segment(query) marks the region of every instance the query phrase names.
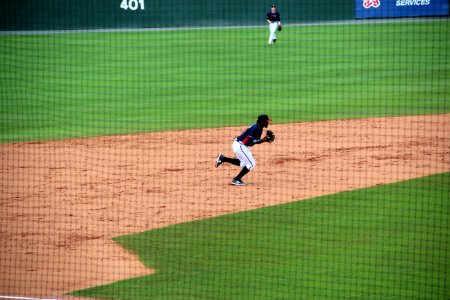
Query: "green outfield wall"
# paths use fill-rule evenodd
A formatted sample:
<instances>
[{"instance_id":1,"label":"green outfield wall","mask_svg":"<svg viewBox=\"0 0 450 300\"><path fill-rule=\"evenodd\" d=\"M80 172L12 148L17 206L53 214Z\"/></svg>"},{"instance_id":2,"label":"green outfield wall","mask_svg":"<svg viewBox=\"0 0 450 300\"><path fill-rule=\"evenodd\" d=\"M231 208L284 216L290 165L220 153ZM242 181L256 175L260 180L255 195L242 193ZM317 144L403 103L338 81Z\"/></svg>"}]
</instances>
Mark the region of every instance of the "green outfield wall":
<instances>
[{"instance_id":1,"label":"green outfield wall","mask_svg":"<svg viewBox=\"0 0 450 300\"><path fill-rule=\"evenodd\" d=\"M2 0L0 4L0 30L4 31L19 30L64 30L87 29L122 28L142 28L216 26L261 25L265 23L265 14L272 1L242 0L228 0L222 1L210 0L72 0ZM342 0L338 1L330 0L284 0L282 1L275 1L282 15L283 22L287 24L305 22L342 20L353 19L355 14L354 0Z\"/></svg>"}]
</instances>

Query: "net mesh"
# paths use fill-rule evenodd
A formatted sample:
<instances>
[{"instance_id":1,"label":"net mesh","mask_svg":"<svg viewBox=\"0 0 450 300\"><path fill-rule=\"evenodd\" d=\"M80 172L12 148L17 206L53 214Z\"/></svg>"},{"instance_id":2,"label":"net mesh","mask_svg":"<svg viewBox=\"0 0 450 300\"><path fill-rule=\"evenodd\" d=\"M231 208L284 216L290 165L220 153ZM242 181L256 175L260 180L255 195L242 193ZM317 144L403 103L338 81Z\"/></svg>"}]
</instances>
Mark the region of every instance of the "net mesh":
<instances>
[{"instance_id":1,"label":"net mesh","mask_svg":"<svg viewBox=\"0 0 450 300\"><path fill-rule=\"evenodd\" d=\"M55 1L1 1L0 6L1 99L0 122L0 210L0 298L15 299L282 299L407 298L447 299L449 294L449 221L450 175L449 36L448 1L424 1L405 6L406 1L284 1L276 4L284 30L271 32L266 18L272 3L257 1L151 1L143 0ZM264 143L267 128L277 136L273 143ZM267 124L256 120L263 113L273 120ZM242 168L250 172L241 177Z\"/></svg>"}]
</instances>

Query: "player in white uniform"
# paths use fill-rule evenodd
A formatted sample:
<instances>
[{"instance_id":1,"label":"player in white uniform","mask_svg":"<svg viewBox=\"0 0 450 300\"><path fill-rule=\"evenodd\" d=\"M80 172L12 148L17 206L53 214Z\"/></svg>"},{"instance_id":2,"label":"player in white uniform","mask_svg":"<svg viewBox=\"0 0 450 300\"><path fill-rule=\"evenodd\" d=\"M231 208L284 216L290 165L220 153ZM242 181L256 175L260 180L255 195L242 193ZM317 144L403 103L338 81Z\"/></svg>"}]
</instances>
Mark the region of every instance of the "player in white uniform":
<instances>
[{"instance_id":1,"label":"player in white uniform","mask_svg":"<svg viewBox=\"0 0 450 300\"><path fill-rule=\"evenodd\" d=\"M275 4L274 4L272 5L271 6L271 10L267 13L266 18L267 21L269 25L269 29L270 33L268 43L268 45L271 45L275 43L277 39L275 32L281 27L281 21L280 14L277 10Z\"/></svg>"},{"instance_id":2,"label":"player in white uniform","mask_svg":"<svg viewBox=\"0 0 450 300\"><path fill-rule=\"evenodd\" d=\"M259 116L256 123L253 124L241 133L242 134L235 139L232 145L234 154L235 153L238 158L229 158L220 153L216 160L216 167L224 163L229 163L240 167L241 169L240 173L232 179L231 184L239 186L245 185L245 181L244 183L241 178L256 167L256 162L249 148L257 144L260 144L266 142L273 142L275 136L272 131L267 130L267 134L263 139L261 136L264 128L267 128L271 119L265 114Z\"/></svg>"}]
</instances>

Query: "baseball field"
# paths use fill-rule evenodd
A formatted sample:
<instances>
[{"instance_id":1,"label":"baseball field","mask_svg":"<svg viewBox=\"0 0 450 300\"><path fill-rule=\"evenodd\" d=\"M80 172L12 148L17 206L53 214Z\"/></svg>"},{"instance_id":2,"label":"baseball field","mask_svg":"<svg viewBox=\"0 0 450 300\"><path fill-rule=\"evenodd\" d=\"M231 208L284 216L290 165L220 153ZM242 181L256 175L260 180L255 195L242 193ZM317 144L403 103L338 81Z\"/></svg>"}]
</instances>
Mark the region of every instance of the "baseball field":
<instances>
[{"instance_id":1,"label":"baseball field","mask_svg":"<svg viewBox=\"0 0 450 300\"><path fill-rule=\"evenodd\" d=\"M1 77L0 144L1 229L0 234L0 297L135 299L447 299L450 294L450 225L450 24L448 19L284 27L275 46L266 46L267 28L218 28L112 32L92 32L0 35ZM248 186L236 187L229 184L239 170L229 165L214 169L214 160L220 151L232 157L231 144L234 138L263 112L275 121L268 127L276 133L276 142L251 148L258 165L246 178Z\"/></svg>"}]
</instances>

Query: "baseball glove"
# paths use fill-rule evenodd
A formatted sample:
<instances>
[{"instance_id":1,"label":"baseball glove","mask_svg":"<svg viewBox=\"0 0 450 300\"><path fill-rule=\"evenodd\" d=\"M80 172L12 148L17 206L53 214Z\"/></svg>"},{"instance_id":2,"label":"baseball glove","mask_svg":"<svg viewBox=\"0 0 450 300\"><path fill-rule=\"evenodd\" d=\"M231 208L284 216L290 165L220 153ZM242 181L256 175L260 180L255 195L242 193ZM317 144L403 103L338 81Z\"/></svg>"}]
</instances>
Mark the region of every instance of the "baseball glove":
<instances>
[{"instance_id":1,"label":"baseball glove","mask_svg":"<svg viewBox=\"0 0 450 300\"><path fill-rule=\"evenodd\" d=\"M275 135L271 130L267 130L266 137L267 142L272 143L275 139Z\"/></svg>"},{"instance_id":2,"label":"baseball glove","mask_svg":"<svg viewBox=\"0 0 450 300\"><path fill-rule=\"evenodd\" d=\"M282 31L282 25L280 22L278 25L278 31Z\"/></svg>"}]
</instances>

